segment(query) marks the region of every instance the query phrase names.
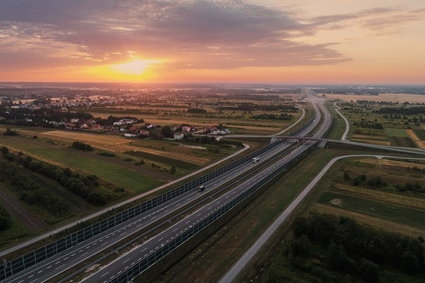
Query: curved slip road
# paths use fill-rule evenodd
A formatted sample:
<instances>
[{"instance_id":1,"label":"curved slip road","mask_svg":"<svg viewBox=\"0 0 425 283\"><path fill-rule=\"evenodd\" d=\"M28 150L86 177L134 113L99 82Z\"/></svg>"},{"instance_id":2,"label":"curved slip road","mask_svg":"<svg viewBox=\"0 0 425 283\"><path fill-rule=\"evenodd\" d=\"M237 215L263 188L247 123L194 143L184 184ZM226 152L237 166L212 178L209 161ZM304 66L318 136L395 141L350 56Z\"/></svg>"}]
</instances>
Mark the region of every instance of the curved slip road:
<instances>
[{"instance_id":1,"label":"curved slip road","mask_svg":"<svg viewBox=\"0 0 425 283\"><path fill-rule=\"evenodd\" d=\"M285 221L288 217L307 195L316 185L332 166L337 162L342 159L360 157L372 157L380 159L384 158L391 159L402 159L425 160L425 158L412 158L381 155L376 155L361 154L357 155L348 155L336 157L331 160L315 177L296 198L278 217L266 230L246 252L242 256L220 280L219 282L222 283L234 282L241 272L258 252L272 236L276 231Z\"/></svg>"},{"instance_id":2,"label":"curved slip road","mask_svg":"<svg viewBox=\"0 0 425 283\"><path fill-rule=\"evenodd\" d=\"M346 126L345 130L341 138L342 141L347 140L347 137L349 133L350 129L350 124L348 120L339 110L335 108L335 111L342 117L345 122L345 126Z\"/></svg>"}]
</instances>

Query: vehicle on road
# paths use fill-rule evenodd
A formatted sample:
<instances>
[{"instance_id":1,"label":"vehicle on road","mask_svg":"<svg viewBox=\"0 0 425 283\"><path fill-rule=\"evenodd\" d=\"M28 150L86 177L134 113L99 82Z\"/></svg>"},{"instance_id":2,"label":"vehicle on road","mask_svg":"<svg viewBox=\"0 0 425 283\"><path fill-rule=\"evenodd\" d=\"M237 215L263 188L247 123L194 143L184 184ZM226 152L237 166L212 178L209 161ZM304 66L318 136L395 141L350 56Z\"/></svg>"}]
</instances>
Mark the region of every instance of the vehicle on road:
<instances>
[{"instance_id":1,"label":"vehicle on road","mask_svg":"<svg viewBox=\"0 0 425 283\"><path fill-rule=\"evenodd\" d=\"M257 163L260 159L259 157L254 157L253 159L253 163Z\"/></svg>"},{"instance_id":2,"label":"vehicle on road","mask_svg":"<svg viewBox=\"0 0 425 283\"><path fill-rule=\"evenodd\" d=\"M198 191L201 192L205 190L205 185L201 185L200 187L199 185Z\"/></svg>"}]
</instances>

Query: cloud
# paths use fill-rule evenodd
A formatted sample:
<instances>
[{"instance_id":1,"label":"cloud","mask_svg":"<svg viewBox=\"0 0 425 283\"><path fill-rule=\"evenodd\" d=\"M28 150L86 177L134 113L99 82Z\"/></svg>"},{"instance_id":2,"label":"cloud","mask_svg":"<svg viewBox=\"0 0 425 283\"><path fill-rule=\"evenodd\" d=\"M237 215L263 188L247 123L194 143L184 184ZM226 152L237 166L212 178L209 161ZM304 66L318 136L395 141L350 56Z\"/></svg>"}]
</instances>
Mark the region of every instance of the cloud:
<instances>
[{"instance_id":1,"label":"cloud","mask_svg":"<svg viewBox=\"0 0 425 283\"><path fill-rule=\"evenodd\" d=\"M407 23L423 19L425 13L425 9L409 10L401 10L393 8L376 8L372 9L367 9L353 13L340 14L321 16L311 19L310 24L312 28L321 29L342 29L351 26L358 26L367 30L382 32L377 34L388 34L388 32L395 32L402 26Z\"/></svg>"},{"instance_id":2,"label":"cloud","mask_svg":"<svg viewBox=\"0 0 425 283\"><path fill-rule=\"evenodd\" d=\"M293 14L258 5L248 4L241 0L192 0L72 0L15 0L0 2L0 36L2 40L0 54L14 54L19 66L24 65L31 50L40 64L44 61L47 66L65 62L69 64L90 64L111 62L128 58L128 52L132 51L146 58L170 58L169 68L211 68L224 69L251 66L280 66L303 65L334 64L347 60L343 55L334 50L332 43L308 44L295 40L301 34L313 34L317 26L330 22L331 18L318 18L309 24L303 23ZM23 55L20 60L19 54Z\"/></svg>"}]
</instances>

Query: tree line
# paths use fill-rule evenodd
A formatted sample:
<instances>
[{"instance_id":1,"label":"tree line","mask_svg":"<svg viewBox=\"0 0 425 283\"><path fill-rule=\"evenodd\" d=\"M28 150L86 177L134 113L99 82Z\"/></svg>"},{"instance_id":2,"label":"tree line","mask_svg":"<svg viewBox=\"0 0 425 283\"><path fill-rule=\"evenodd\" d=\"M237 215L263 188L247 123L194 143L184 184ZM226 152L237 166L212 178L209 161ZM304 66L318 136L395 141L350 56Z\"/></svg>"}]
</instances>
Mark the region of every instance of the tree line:
<instances>
[{"instance_id":1,"label":"tree line","mask_svg":"<svg viewBox=\"0 0 425 283\"><path fill-rule=\"evenodd\" d=\"M383 124L379 123L375 121L367 121L363 120L359 122L355 122L354 121L353 126L357 126L363 128L380 129L384 129L384 128Z\"/></svg>"},{"instance_id":2,"label":"tree line","mask_svg":"<svg viewBox=\"0 0 425 283\"><path fill-rule=\"evenodd\" d=\"M10 228L12 222L10 218L10 216L6 210L2 207L0 207L0 232L3 231L4 231Z\"/></svg>"},{"instance_id":3,"label":"tree line","mask_svg":"<svg viewBox=\"0 0 425 283\"><path fill-rule=\"evenodd\" d=\"M346 274L350 274L366 281L378 282L380 269L385 266L403 273L409 274L423 278L425 274L425 258L424 239L421 237L413 238L381 230L377 230L369 227L360 225L350 218L323 214L311 214L307 217L300 217L296 218L292 225L294 238L289 247L288 251L293 259L300 258L309 258L311 255L311 245L318 245L326 250L325 261L323 262L324 266L331 270Z\"/></svg>"},{"instance_id":4,"label":"tree line","mask_svg":"<svg viewBox=\"0 0 425 283\"><path fill-rule=\"evenodd\" d=\"M49 191L43 188L37 183L20 170L18 166L5 160L0 160L0 172L1 177L0 181L7 181L17 192L20 200L31 206L32 205L40 207L45 209L54 215L59 216L64 216L70 213L70 207L61 199L54 195Z\"/></svg>"},{"instance_id":5,"label":"tree line","mask_svg":"<svg viewBox=\"0 0 425 283\"><path fill-rule=\"evenodd\" d=\"M379 108L381 109L375 111L376 113L385 114L393 114L408 115L425 114L425 106L417 106L415 107L387 107Z\"/></svg>"},{"instance_id":6,"label":"tree line","mask_svg":"<svg viewBox=\"0 0 425 283\"><path fill-rule=\"evenodd\" d=\"M7 147L2 147L1 150L3 158L22 166L30 170L38 173L48 178L53 179L72 192L94 205L100 206L107 203L106 197L99 191L100 189L98 178L96 175L84 175L76 173L68 168L64 169L58 166L34 159L21 153L19 154L15 154L10 152Z\"/></svg>"},{"instance_id":7,"label":"tree line","mask_svg":"<svg viewBox=\"0 0 425 283\"><path fill-rule=\"evenodd\" d=\"M285 113L281 114L267 114L263 113L265 114L260 114L251 116L251 118L255 119L268 120L290 120L294 117L290 114Z\"/></svg>"}]
</instances>

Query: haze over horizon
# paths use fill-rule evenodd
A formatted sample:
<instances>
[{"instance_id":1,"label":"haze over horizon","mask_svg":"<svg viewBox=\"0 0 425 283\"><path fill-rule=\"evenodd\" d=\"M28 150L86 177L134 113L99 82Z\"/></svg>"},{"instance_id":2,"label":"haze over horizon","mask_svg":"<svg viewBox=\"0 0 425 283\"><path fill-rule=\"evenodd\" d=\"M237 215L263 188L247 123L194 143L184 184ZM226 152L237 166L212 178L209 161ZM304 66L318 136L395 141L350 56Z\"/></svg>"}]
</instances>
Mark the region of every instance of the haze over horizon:
<instances>
[{"instance_id":1,"label":"haze over horizon","mask_svg":"<svg viewBox=\"0 0 425 283\"><path fill-rule=\"evenodd\" d=\"M403 1L399 0L356 1L350 0L321 0L319 5L313 0L294 1L260 0L200 0L148 0L138 1L98 0L82 1L48 0L32 1L28 0L10 1L0 0L0 81L81 82L196 83L278 83L299 84L384 83L417 84L425 83L425 38L422 34L425 26L425 2L420 0Z\"/></svg>"}]
</instances>

